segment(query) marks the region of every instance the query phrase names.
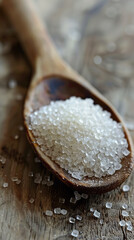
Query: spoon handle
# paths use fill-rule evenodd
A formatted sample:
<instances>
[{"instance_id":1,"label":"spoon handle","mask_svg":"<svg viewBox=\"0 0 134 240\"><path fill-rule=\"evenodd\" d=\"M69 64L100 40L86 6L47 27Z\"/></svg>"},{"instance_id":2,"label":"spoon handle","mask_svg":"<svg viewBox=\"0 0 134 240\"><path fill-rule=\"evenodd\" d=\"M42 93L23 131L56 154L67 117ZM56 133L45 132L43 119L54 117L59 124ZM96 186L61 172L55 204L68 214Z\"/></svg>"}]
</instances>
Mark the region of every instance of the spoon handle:
<instances>
[{"instance_id":1,"label":"spoon handle","mask_svg":"<svg viewBox=\"0 0 134 240\"><path fill-rule=\"evenodd\" d=\"M63 62L59 56L48 35L44 25L38 17L38 16L34 7L31 1L29 0L20 0L22 1L16 0L4 0L2 3L4 10L9 17L21 41L29 59L35 71L38 69L42 69L42 73L40 74L46 73L44 74L58 73L63 72L63 69L67 67L68 68L64 62Z\"/></svg>"}]
</instances>

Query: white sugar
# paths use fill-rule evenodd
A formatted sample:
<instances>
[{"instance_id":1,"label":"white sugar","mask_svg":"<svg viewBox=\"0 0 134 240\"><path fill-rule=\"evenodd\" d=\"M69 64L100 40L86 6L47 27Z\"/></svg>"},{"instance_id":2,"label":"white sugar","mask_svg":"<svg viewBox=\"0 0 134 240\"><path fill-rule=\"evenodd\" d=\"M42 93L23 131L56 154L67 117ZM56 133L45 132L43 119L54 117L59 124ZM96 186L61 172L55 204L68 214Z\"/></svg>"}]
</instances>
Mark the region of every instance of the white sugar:
<instances>
[{"instance_id":1,"label":"white sugar","mask_svg":"<svg viewBox=\"0 0 134 240\"><path fill-rule=\"evenodd\" d=\"M130 224L128 227L127 225L127 230L130 231L134 230L133 229L133 228Z\"/></svg>"},{"instance_id":2,"label":"white sugar","mask_svg":"<svg viewBox=\"0 0 134 240\"><path fill-rule=\"evenodd\" d=\"M88 194L82 193L81 196L83 199L88 199Z\"/></svg>"},{"instance_id":3,"label":"white sugar","mask_svg":"<svg viewBox=\"0 0 134 240\"><path fill-rule=\"evenodd\" d=\"M15 88L17 85L17 84L16 80L12 79L8 82L8 87L11 89Z\"/></svg>"},{"instance_id":4,"label":"white sugar","mask_svg":"<svg viewBox=\"0 0 134 240\"><path fill-rule=\"evenodd\" d=\"M71 236L76 237L78 237L79 233L79 231L75 229L71 232Z\"/></svg>"},{"instance_id":5,"label":"white sugar","mask_svg":"<svg viewBox=\"0 0 134 240\"><path fill-rule=\"evenodd\" d=\"M126 221L126 226L131 226L132 225L131 221Z\"/></svg>"},{"instance_id":6,"label":"white sugar","mask_svg":"<svg viewBox=\"0 0 134 240\"><path fill-rule=\"evenodd\" d=\"M71 224L75 223L75 218L71 217L69 217L69 223L73 223Z\"/></svg>"},{"instance_id":7,"label":"white sugar","mask_svg":"<svg viewBox=\"0 0 134 240\"><path fill-rule=\"evenodd\" d=\"M71 197L70 199L70 203L71 203L75 204L77 200L75 198Z\"/></svg>"},{"instance_id":8,"label":"white sugar","mask_svg":"<svg viewBox=\"0 0 134 240\"><path fill-rule=\"evenodd\" d=\"M87 176L91 177L94 176L98 178L108 175L112 175L123 166L121 164L121 159L129 154L127 141L125 138L122 126L111 118L109 112L103 110L99 105L95 105L92 99L84 99L73 97L65 101L59 101L51 102L49 106L44 106L30 115L28 121L30 130L32 130L34 137L35 135L36 142L40 147L42 152L49 157L68 172L72 177L80 180Z\"/></svg>"},{"instance_id":9,"label":"white sugar","mask_svg":"<svg viewBox=\"0 0 134 240\"><path fill-rule=\"evenodd\" d=\"M128 192L130 189L128 185L123 185L123 190L124 192Z\"/></svg>"},{"instance_id":10,"label":"white sugar","mask_svg":"<svg viewBox=\"0 0 134 240\"><path fill-rule=\"evenodd\" d=\"M90 212L94 212L94 208L91 207L90 210Z\"/></svg>"},{"instance_id":11,"label":"white sugar","mask_svg":"<svg viewBox=\"0 0 134 240\"><path fill-rule=\"evenodd\" d=\"M81 199L81 195L77 192L79 191L74 191L75 198L77 201Z\"/></svg>"},{"instance_id":12,"label":"white sugar","mask_svg":"<svg viewBox=\"0 0 134 240\"><path fill-rule=\"evenodd\" d=\"M129 206L125 203L123 203L122 206L123 209L127 209L128 207Z\"/></svg>"},{"instance_id":13,"label":"white sugar","mask_svg":"<svg viewBox=\"0 0 134 240\"><path fill-rule=\"evenodd\" d=\"M3 164L7 163L6 162L6 158L0 155L0 162Z\"/></svg>"},{"instance_id":14,"label":"white sugar","mask_svg":"<svg viewBox=\"0 0 134 240\"><path fill-rule=\"evenodd\" d=\"M127 217L129 216L129 213L127 212L128 211L122 210L122 216Z\"/></svg>"},{"instance_id":15,"label":"white sugar","mask_svg":"<svg viewBox=\"0 0 134 240\"><path fill-rule=\"evenodd\" d=\"M100 223L102 226L103 222L103 219L100 219Z\"/></svg>"},{"instance_id":16,"label":"white sugar","mask_svg":"<svg viewBox=\"0 0 134 240\"><path fill-rule=\"evenodd\" d=\"M122 219L119 223L120 226L125 226L126 224L127 223L123 220Z\"/></svg>"},{"instance_id":17,"label":"white sugar","mask_svg":"<svg viewBox=\"0 0 134 240\"><path fill-rule=\"evenodd\" d=\"M53 214L54 213L50 210L46 210L45 213L46 216L52 216Z\"/></svg>"},{"instance_id":18,"label":"white sugar","mask_svg":"<svg viewBox=\"0 0 134 240\"><path fill-rule=\"evenodd\" d=\"M18 185L22 182L21 181L19 178L16 182L17 186Z\"/></svg>"},{"instance_id":19,"label":"white sugar","mask_svg":"<svg viewBox=\"0 0 134 240\"><path fill-rule=\"evenodd\" d=\"M76 219L79 221L83 220L82 219L82 216L78 215L76 215Z\"/></svg>"},{"instance_id":20,"label":"white sugar","mask_svg":"<svg viewBox=\"0 0 134 240\"><path fill-rule=\"evenodd\" d=\"M8 183L6 182L3 183L3 188L7 188L8 187Z\"/></svg>"},{"instance_id":21,"label":"white sugar","mask_svg":"<svg viewBox=\"0 0 134 240\"><path fill-rule=\"evenodd\" d=\"M54 213L59 215L60 213L61 215L61 208L54 208Z\"/></svg>"},{"instance_id":22,"label":"white sugar","mask_svg":"<svg viewBox=\"0 0 134 240\"><path fill-rule=\"evenodd\" d=\"M95 216L93 217L100 218L100 211L99 213L96 209L93 214Z\"/></svg>"},{"instance_id":23,"label":"white sugar","mask_svg":"<svg viewBox=\"0 0 134 240\"><path fill-rule=\"evenodd\" d=\"M65 209L61 209L61 213L62 215L66 215L67 214L67 210Z\"/></svg>"},{"instance_id":24,"label":"white sugar","mask_svg":"<svg viewBox=\"0 0 134 240\"><path fill-rule=\"evenodd\" d=\"M49 181L45 184L48 186L53 186L54 185L54 181L50 180L52 181Z\"/></svg>"},{"instance_id":25,"label":"white sugar","mask_svg":"<svg viewBox=\"0 0 134 240\"><path fill-rule=\"evenodd\" d=\"M106 208L110 209L111 207L112 209L112 203L111 202L107 202L106 204Z\"/></svg>"},{"instance_id":26,"label":"white sugar","mask_svg":"<svg viewBox=\"0 0 134 240\"><path fill-rule=\"evenodd\" d=\"M35 200L32 198L30 198L29 201L31 204L34 203Z\"/></svg>"}]
</instances>

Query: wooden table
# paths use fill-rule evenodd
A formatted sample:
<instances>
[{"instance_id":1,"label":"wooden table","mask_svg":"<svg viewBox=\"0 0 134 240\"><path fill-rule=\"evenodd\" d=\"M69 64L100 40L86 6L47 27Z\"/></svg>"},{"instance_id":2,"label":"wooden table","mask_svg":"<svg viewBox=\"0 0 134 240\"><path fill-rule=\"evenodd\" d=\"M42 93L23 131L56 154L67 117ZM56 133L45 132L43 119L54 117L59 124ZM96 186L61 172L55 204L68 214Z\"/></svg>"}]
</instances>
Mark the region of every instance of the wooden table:
<instances>
[{"instance_id":1,"label":"wooden table","mask_svg":"<svg viewBox=\"0 0 134 240\"><path fill-rule=\"evenodd\" d=\"M27 140L23 125L22 113L24 100L31 76L31 68L24 54L13 29L9 24L1 9L0 10L0 240L64 240L73 239L70 234L73 229L79 230L79 235L77 239L92 240L130 240L134 239L134 230L130 231L118 224L122 218L122 203L128 204L129 217L124 218L131 221L134 229L134 175L133 172L127 182L130 187L130 191L126 193L122 192L122 187L111 192L97 196L90 195L87 200L83 199L74 204L70 202L70 198L74 196L73 191L61 183L38 162ZM124 119L134 140L134 2L130 0L115 1L97 0L93 1L83 0L53 0L49 1L45 0L34 0L40 15L47 26L50 34L61 56L75 69L89 81L102 93L109 99ZM54 214L51 218L45 215L46 210L53 210L58 207L68 211L67 215L58 215ZM49 184L35 183L36 174L40 174L43 178L54 181L54 185ZM76 220L74 224L69 223L69 217L76 217L77 213L84 218L80 221ZM95 218L90 210L92 207L100 211L101 215L100 219ZM110 210L105 207L106 202L112 202L113 206ZM61 203L61 198L65 198L65 203Z\"/></svg>"}]
</instances>

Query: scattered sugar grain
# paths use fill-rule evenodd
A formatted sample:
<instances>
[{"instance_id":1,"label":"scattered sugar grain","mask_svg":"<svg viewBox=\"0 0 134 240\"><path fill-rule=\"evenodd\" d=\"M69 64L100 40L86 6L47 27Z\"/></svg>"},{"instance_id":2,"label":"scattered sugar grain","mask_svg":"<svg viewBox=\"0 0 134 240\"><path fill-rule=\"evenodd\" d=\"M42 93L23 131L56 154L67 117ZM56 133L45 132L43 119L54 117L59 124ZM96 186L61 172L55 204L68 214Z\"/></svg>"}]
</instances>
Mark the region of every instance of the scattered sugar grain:
<instances>
[{"instance_id":1,"label":"scattered sugar grain","mask_svg":"<svg viewBox=\"0 0 134 240\"><path fill-rule=\"evenodd\" d=\"M61 213L62 215L66 215L67 214L67 210L65 209L61 209Z\"/></svg>"},{"instance_id":2,"label":"scattered sugar grain","mask_svg":"<svg viewBox=\"0 0 134 240\"><path fill-rule=\"evenodd\" d=\"M75 222L75 218L71 217L69 217L69 223L70 223L74 224Z\"/></svg>"},{"instance_id":3,"label":"scattered sugar grain","mask_svg":"<svg viewBox=\"0 0 134 240\"><path fill-rule=\"evenodd\" d=\"M82 193L81 196L83 199L88 199L88 194Z\"/></svg>"},{"instance_id":4,"label":"scattered sugar grain","mask_svg":"<svg viewBox=\"0 0 134 240\"><path fill-rule=\"evenodd\" d=\"M50 210L46 210L45 213L46 216L52 216L53 214L54 213Z\"/></svg>"},{"instance_id":5,"label":"scattered sugar grain","mask_svg":"<svg viewBox=\"0 0 134 240\"><path fill-rule=\"evenodd\" d=\"M95 216L93 217L100 218L100 211L99 213L96 209L93 214Z\"/></svg>"},{"instance_id":6,"label":"scattered sugar grain","mask_svg":"<svg viewBox=\"0 0 134 240\"><path fill-rule=\"evenodd\" d=\"M133 229L133 228L130 224L128 227L127 225L127 230L130 231L134 230Z\"/></svg>"},{"instance_id":7,"label":"scattered sugar grain","mask_svg":"<svg viewBox=\"0 0 134 240\"><path fill-rule=\"evenodd\" d=\"M73 197L70 198L70 203L71 203L75 204L77 200Z\"/></svg>"},{"instance_id":8,"label":"scattered sugar grain","mask_svg":"<svg viewBox=\"0 0 134 240\"><path fill-rule=\"evenodd\" d=\"M103 219L100 219L100 224L103 224Z\"/></svg>"},{"instance_id":9,"label":"scattered sugar grain","mask_svg":"<svg viewBox=\"0 0 134 240\"><path fill-rule=\"evenodd\" d=\"M50 175L46 176L45 175L44 180L46 180L47 182L50 181L50 176L48 176Z\"/></svg>"},{"instance_id":10,"label":"scattered sugar grain","mask_svg":"<svg viewBox=\"0 0 134 240\"><path fill-rule=\"evenodd\" d=\"M18 185L22 182L21 181L19 178L16 182L17 186Z\"/></svg>"},{"instance_id":11,"label":"scattered sugar grain","mask_svg":"<svg viewBox=\"0 0 134 240\"><path fill-rule=\"evenodd\" d=\"M64 205L65 202L65 198L59 198L59 203L63 203Z\"/></svg>"},{"instance_id":12,"label":"scattered sugar grain","mask_svg":"<svg viewBox=\"0 0 134 240\"><path fill-rule=\"evenodd\" d=\"M39 184L40 184L42 180L42 175L41 177L40 173L36 173L35 176L34 183Z\"/></svg>"},{"instance_id":13,"label":"scattered sugar grain","mask_svg":"<svg viewBox=\"0 0 134 240\"><path fill-rule=\"evenodd\" d=\"M35 199L34 201L34 198L30 198L29 200L29 204L30 202L31 204L34 203Z\"/></svg>"},{"instance_id":14,"label":"scattered sugar grain","mask_svg":"<svg viewBox=\"0 0 134 240\"><path fill-rule=\"evenodd\" d=\"M122 216L127 217L129 216L129 213L127 212L128 211L122 210Z\"/></svg>"},{"instance_id":15,"label":"scattered sugar grain","mask_svg":"<svg viewBox=\"0 0 134 240\"><path fill-rule=\"evenodd\" d=\"M23 131L24 129L25 128L21 125L17 128L19 128L19 131Z\"/></svg>"},{"instance_id":16,"label":"scattered sugar grain","mask_svg":"<svg viewBox=\"0 0 134 240\"><path fill-rule=\"evenodd\" d=\"M106 208L111 209L112 207L112 203L111 202L107 202L106 204Z\"/></svg>"},{"instance_id":17,"label":"scattered sugar grain","mask_svg":"<svg viewBox=\"0 0 134 240\"><path fill-rule=\"evenodd\" d=\"M127 223L123 220L122 219L119 223L120 226L125 226L126 224Z\"/></svg>"},{"instance_id":18,"label":"scattered sugar grain","mask_svg":"<svg viewBox=\"0 0 134 240\"><path fill-rule=\"evenodd\" d=\"M97 65L100 65L102 63L102 59L101 56L96 55L93 60L95 61L93 62Z\"/></svg>"},{"instance_id":19,"label":"scattered sugar grain","mask_svg":"<svg viewBox=\"0 0 134 240\"><path fill-rule=\"evenodd\" d=\"M34 175L33 172L29 172L28 176L31 177L35 176Z\"/></svg>"},{"instance_id":20,"label":"scattered sugar grain","mask_svg":"<svg viewBox=\"0 0 134 240\"><path fill-rule=\"evenodd\" d=\"M126 221L126 226L132 226L132 222L130 221Z\"/></svg>"},{"instance_id":21,"label":"scattered sugar grain","mask_svg":"<svg viewBox=\"0 0 134 240\"><path fill-rule=\"evenodd\" d=\"M131 188L127 185L123 185L123 188L122 188L124 192L128 192L130 189Z\"/></svg>"},{"instance_id":22,"label":"scattered sugar grain","mask_svg":"<svg viewBox=\"0 0 134 240\"><path fill-rule=\"evenodd\" d=\"M90 210L90 212L94 212L95 211L94 208L91 207Z\"/></svg>"},{"instance_id":23,"label":"scattered sugar grain","mask_svg":"<svg viewBox=\"0 0 134 240\"><path fill-rule=\"evenodd\" d=\"M19 139L19 135L15 135L14 138L16 140L18 140Z\"/></svg>"},{"instance_id":24,"label":"scattered sugar grain","mask_svg":"<svg viewBox=\"0 0 134 240\"><path fill-rule=\"evenodd\" d=\"M18 177L13 177L10 179L14 182L18 181Z\"/></svg>"},{"instance_id":25,"label":"scattered sugar grain","mask_svg":"<svg viewBox=\"0 0 134 240\"><path fill-rule=\"evenodd\" d=\"M123 209L127 209L128 207L129 206L125 203L123 203L122 206Z\"/></svg>"},{"instance_id":26,"label":"scattered sugar grain","mask_svg":"<svg viewBox=\"0 0 134 240\"><path fill-rule=\"evenodd\" d=\"M6 162L6 158L0 155L0 162L3 164L7 163Z\"/></svg>"},{"instance_id":27,"label":"scattered sugar grain","mask_svg":"<svg viewBox=\"0 0 134 240\"><path fill-rule=\"evenodd\" d=\"M74 178L81 180L87 176L91 177L94 176L98 178L108 175L112 175L123 166L121 164L121 159L129 154L127 141L125 138L122 126L111 118L109 112L103 110L100 105L95 105L91 98L83 99L75 97L72 97L64 101L59 101L51 102L50 105L41 107L40 109L30 114L28 120L29 128L34 134L37 144L40 145L41 150L49 157L69 173Z\"/></svg>"},{"instance_id":28,"label":"scattered sugar grain","mask_svg":"<svg viewBox=\"0 0 134 240\"><path fill-rule=\"evenodd\" d=\"M79 221L83 220L82 219L82 216L78 215L76 215L76 219Z\"/></svg>"},{"instance_id":29,"label":"scattered sugar grain","mask_svg":"<svg viewBox=\"0 0 134 240\"><path fill-rule=\"evenodd\" d=\"M49 181L45 184L48 186L53 186L54 185L54 181L50 180L52 181Z\"/></svg>"},{"instance_id":30,"label":"scattered sugar grain","mask_svg":"<svg viewBox=\"0 0 134 240\"><path fill-rule=\"evenodd\" d=\"M81 195L77 192L79 191L74 191L75 198L77 201L81 199Z\"/></svg>"},{"instance_id":31,"label":"scattered sugar grain","mask_svg":"<svg viewBox=\"0 0 134 240\"><path fill-rule=\"evenodd\" d=\"M3 183L3 188L7 188L8 187L8 183L6 182Z\"/></svg>"},{"instance_id":32,"label":"scattered sugar grain","mask_svg":"<svg viewBox=\"0 0 134 240\"><path fill-rule=\"evenodd\" d=\"M79 231L75 229L71 232L71 236L75 237L76 239L79 235Z\"/></svg>"},{"instance_id":33,"label":"scattered sugar grain","mask_svg":"<svg viewBox=\"0 0 134 240\"><path fill-rule=\"evenodd\" d=\"M12 79L8 82L8 87L11 89L15 88L17 85L17 84L16 80Z\"/></svg>"},{"instance_id":34,"label":"scattered sugar grain","mask_svg":"<svg viewBox=\"0 0 134 240\"><path fill-rule=\"evenodd\" d=\"M58 215L61 214L61 208L54 208L54 213Z\"/></svg>"}]
</instances>

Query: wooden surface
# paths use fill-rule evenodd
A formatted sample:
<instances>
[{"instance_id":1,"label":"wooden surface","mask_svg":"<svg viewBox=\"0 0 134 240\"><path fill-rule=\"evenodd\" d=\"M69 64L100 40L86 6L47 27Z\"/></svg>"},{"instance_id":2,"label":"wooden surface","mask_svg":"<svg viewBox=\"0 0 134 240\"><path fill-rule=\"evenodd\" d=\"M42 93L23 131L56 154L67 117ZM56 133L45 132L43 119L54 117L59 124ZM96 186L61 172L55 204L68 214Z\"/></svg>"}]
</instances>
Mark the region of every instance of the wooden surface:
<instances>
[{"instance_id":1,"label":"wooden surface","mask_svg":"<svg viewBox=\"0 0 134 240\"><path fill-rule=\"evenodd\" d=\"M78 239L93 240L130 240L134 239L134 230L131 232L127 231L125 227L119 227L119 221L123 218L121 214L121 207L123 203L127 203L129 215L126 219L131 221L134 229L134 174L132 173L126 184L130 185L130 190L127 194L122 191L122 187L106 194L96 196L90 195L88 200L83 199L74 204L70 203L69 199L74 196L73 192L61 183L40 164L35 162L35 156L26 138L25 131L20 131L19 128L23 124L22 113L24 98L30 81L31 73L31 68L23 52L12 27L8 24L7 19L0 9L0 134L0 160L6 163L0 163L0 240L22 240L27 239L46 240L50 239L61 240L73 239L70 235L72 229L76 229L80 231ZM134 140L134 110L133 106L134 98L134 72L133 68L134 60L134 1L100 1L76 0L72 1L58 0L45 1L37 0L35 3L38 9L39 14L46 23L50 34L61 56L75 69L88 80L102 93L110 100L125 120ZM34 182L37 172L43 177L48 176L55 182L53 186L38 184ZM44 213L47 209L52 210L57 207L67 209L68 214L65 216L55 214L51 217L46 217ZM100 224L100 219L96 219L90 211L91 206L100 211L103 224ZM71 216L75 217L78 212L83 218L82 222L77 220L75 224L71 224L68 220ZM9 88L9 83L13 79L17 82L17 86L13 89ZM113 203L112 209L106 209L105 204L108 201ZM59 198L66 198L65 204L59 203ZM21 182L14 182L13 177L17 177ZM3 183L8 183L8 187L4 188ZM31 198L35 199L33 203L28 202ZM31 171L34 176L30 177Z\"/></svg>"}]
</instances>

